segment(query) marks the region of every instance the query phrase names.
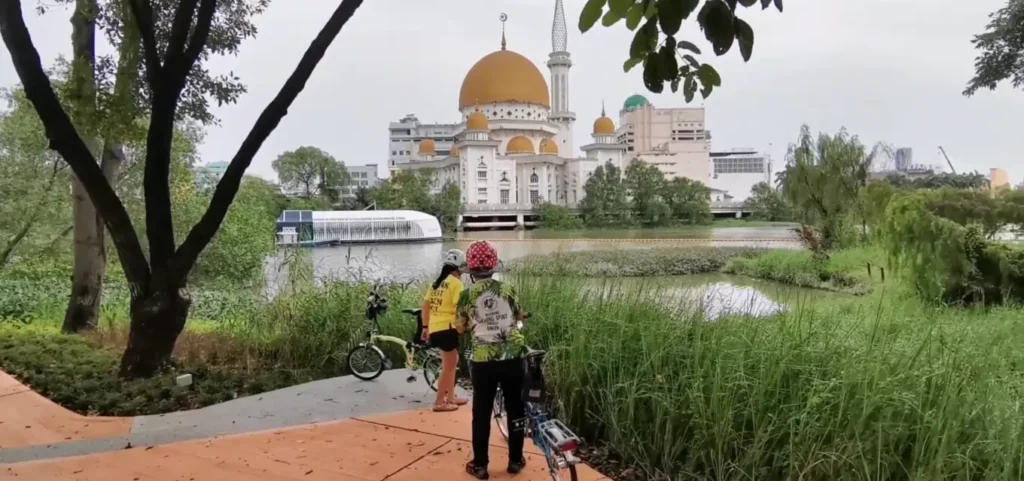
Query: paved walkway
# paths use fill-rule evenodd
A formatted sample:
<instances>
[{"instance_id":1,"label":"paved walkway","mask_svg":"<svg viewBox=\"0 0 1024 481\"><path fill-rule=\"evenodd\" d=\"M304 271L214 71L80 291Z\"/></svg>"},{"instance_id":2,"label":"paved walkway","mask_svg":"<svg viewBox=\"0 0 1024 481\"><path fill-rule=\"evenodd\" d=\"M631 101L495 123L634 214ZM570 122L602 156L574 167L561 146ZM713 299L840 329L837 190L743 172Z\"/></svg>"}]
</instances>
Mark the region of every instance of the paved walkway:
<instances>
[{"instance_id":1,"label":"paved walkway","mask_svg":"<svg viewBox=\"0 0 1024 481\"><path fill-rule=\"evenodd\" d=\"M136 481L361 480L429 480L471 479L462 468L471 455L468 406L454 413L434 413L426 410L434 395L422 381L407 383L403 371L389 371L375 382L362 382L348 377L325 380L244 398L199 410L135 418L98 418L75 415L26 388L0 371L0 480ZM492 479L506 479L507 451L497 429L492 429ZM528 469L515 478L524 481L549 479L542 455L528 442ZM607 479L586 466L580 466L580 480Z\"/></svg>"}]
</instances>

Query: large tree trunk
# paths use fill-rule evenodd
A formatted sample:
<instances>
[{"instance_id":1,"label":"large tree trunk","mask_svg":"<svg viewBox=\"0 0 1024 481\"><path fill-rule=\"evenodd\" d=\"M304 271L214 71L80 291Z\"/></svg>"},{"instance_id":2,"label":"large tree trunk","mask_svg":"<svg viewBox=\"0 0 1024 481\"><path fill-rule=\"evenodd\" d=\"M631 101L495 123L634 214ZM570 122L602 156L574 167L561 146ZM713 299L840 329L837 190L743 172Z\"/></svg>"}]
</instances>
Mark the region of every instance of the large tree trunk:
<instances>
[{"instance_id":1,"label":"large tree trunk","mask_svg":"<svg viewBox=\"0 0 1024 481\"><path fill-rule=\"evenodd\" d=\"M72 187L72 194L74 225L74 262L71 293L64 320L63 331L67 333L75 333L94 329L98 324L106 259L103 243L103 226L98 224L98 215L80 182L76 178Z\"/></svg>"},{"instance_id":2,"label":"large tree trunk","mask_svg":"<svg viewBox=\"0 0 1024 481\"><path fill-rule=\"evenodd\" d=\"M102 236L103 230L98 214L81 182L76 178L72 186L72 206L74 221L74 262L71 292L63 326L63 332L73 333L93 329L98 323L105 263L105 253ZM72 59L70 98L74 121L82 138L92 151L96 153L95 121L96 99L95 70L95 34L98 6L95 0L77 0L75 10L72 16Z\"/></svg>"},{"instance_id":3,"label":"large tree trunk","mask_svg":"<svg viewBox=\"0 0 1024 481\"><path fill-rule=\"evenodd\" d=\"M107 263L107 256L103 221L77 179L72 188L74 215L74 265L71 296L66 310L63 328L64 333L76 333L95 329L98 325L101 306L103 286ZM109 140L104 144L101 168L107 180L116 188L116 180L124 157L122 145Z\"/></svg>"},{"instance_id":4,"label":"large tree trunk","mask_svg":"<svg viewBox=\"0 0 1024 481\"><path fill-rule=\"evenodd\" d=\"M154 292L142 294L131 301L131 318L129 340L120 364L120 376L130 378L139 378L152 376L167 366L177 339L185 325L191 301L188 291L182 286L173 286L165 288L160 288Z\"/></svg>"}]
</instances>

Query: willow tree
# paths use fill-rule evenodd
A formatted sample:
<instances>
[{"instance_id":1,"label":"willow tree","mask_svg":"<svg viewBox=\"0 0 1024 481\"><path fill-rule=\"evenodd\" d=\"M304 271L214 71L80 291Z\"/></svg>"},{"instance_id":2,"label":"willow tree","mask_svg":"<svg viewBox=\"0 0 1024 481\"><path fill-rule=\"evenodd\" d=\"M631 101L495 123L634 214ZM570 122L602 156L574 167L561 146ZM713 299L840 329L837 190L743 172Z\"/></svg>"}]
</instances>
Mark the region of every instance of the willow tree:
<instances>
[{"instance_id":1,"label":"willow tree","mask_svg":"<svg viewBox=\"0 0 1024 481\"><path fill-rule=\"evenodd\" d=\"M856 136L851 136L844 128L832 136L822 133L815 138L811 135L808 125L803 125L798 140L788 148L786 172L781 177L782 191L793 208L798 220L806 225L813 226L818 232L822 246L826 251L841 244L844 230L852 216L860 220L862 232L866 230L868 215L859 195L860 191L867 183L869 171L879 157L891 154L891 149L884 144L878 144L869 151Z\"/></svg>"},{"instance_id":2,"label":"willow tree","mask_svg":"<svg viewBox=\"0 0 1024 481\"><path fill-rule=\"evenodd\" d=\"M340 31L363 1L343 0L314 39L287 81L259 117L235 154L215 190L209 206L181 243L175 239L170 184L171 151L175 122L189 75L201 57L207 54L212 22L218 11L219 0L179 0L174 10L168 42L160 43L155 32L153 3L149 0L127 0L140 35L148 90L150 120L147 135L143 185L145 194L145 233L149 251L147 256L126 209L102 171L94 155L57 99L27 28L19 0L0 1L0 32L28 97L44 125L50 148L58 152L81 182L111 236L130 289L130 334L120 367L122 377L149 377L166 365L186 321L191 301L187 288L187 277L203 249L211 242L232 203L246 170L261 146L283 118Z\"/></svg>"},{"instance_id":3,"label":"willow tree","mask_svg":"<svg viewBox=\"0 0 1024 481\"><path fill-rule=\"evenodd\" d=\"M879 227L879 236L893 270L909 279L920 297L927 301L951 304L1000 304L1005 302L1024 303L1024 250L985 239L984 226L973 222L948 204L948 194L932 191L918 190L894 194ZM963 217L959 219L946 218L950 214Z\"/></svg>"}]
</instances>

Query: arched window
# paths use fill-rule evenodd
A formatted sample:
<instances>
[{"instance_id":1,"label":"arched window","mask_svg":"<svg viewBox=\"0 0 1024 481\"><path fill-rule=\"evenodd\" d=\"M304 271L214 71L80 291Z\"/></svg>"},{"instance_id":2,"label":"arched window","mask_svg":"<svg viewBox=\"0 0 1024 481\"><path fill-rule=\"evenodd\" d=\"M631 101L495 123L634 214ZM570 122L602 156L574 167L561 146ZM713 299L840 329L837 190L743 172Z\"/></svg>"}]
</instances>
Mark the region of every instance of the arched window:
<instances>
[{"instance_id":1,"label":"arched window","mask_svg":"<svg viewBox=\"0 0 1024 481\"><path fill-rule=\"evenodd\" d=\"M530 178L530 182L533 183L538 183L539 181L539 177L535 172L531 174Z\"/></svg>"}]
</instances>

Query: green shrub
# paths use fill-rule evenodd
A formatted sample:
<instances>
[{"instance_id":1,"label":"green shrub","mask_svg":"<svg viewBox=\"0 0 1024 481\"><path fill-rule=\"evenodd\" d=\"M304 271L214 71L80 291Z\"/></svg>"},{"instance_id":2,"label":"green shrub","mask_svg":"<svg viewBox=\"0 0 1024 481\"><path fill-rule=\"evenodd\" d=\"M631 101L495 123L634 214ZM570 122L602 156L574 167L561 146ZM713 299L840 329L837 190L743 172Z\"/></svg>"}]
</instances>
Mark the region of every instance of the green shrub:
<instances>
[{"instance_id":1,"label":"green shrub","mask_svg":"<svg viewBox=\"0 0 1024 481\"><path fill-rule=\"evenodd\" d=\"M526 275L539 276L591 277L639 277L685 275L715 272L720 271L730 259L756 256L766 251L757 249L743 248L678 248L661 247L649 249L629 249L561 252L541 255L532 255L509 263L510 269Z\"/></svg>"},{"instance_id":2,"label":"green shrub","mask_svg":"<svg viewBox=\"0 0 1024 481\"><path fill-rule=\"evenodd\" d=\"M120 353L106 350L83 336L68 336L60 334L56 325L37 325L22 326L8 323L0 326L0 368L56 403L79 413L118 416L156 414L196 408L312 380L313 376L306 371L268 368L245 370L220 366L201 366L179 365L176 369L148 379L127 381L116 376ZM193 385L183 388L175 386L174 378L180 371L193 374Z\"/></svg>"},{"instance_id":3,"label":"green shrub","mask_svg":"<svg viewBox=\"0 0 1024 481\"><path fill-rule=\"evenodd\" d=\"M804 250L782 250L772 251L755 257L730 259L722 272L753 277L796 286L861 294L869 292L872 276L880 281L883 271L878 260L885 257L875 247L846 249L832 252L826 257ZM869 275L868 264L873 267Z\"/></svg>"}]
</instances>

